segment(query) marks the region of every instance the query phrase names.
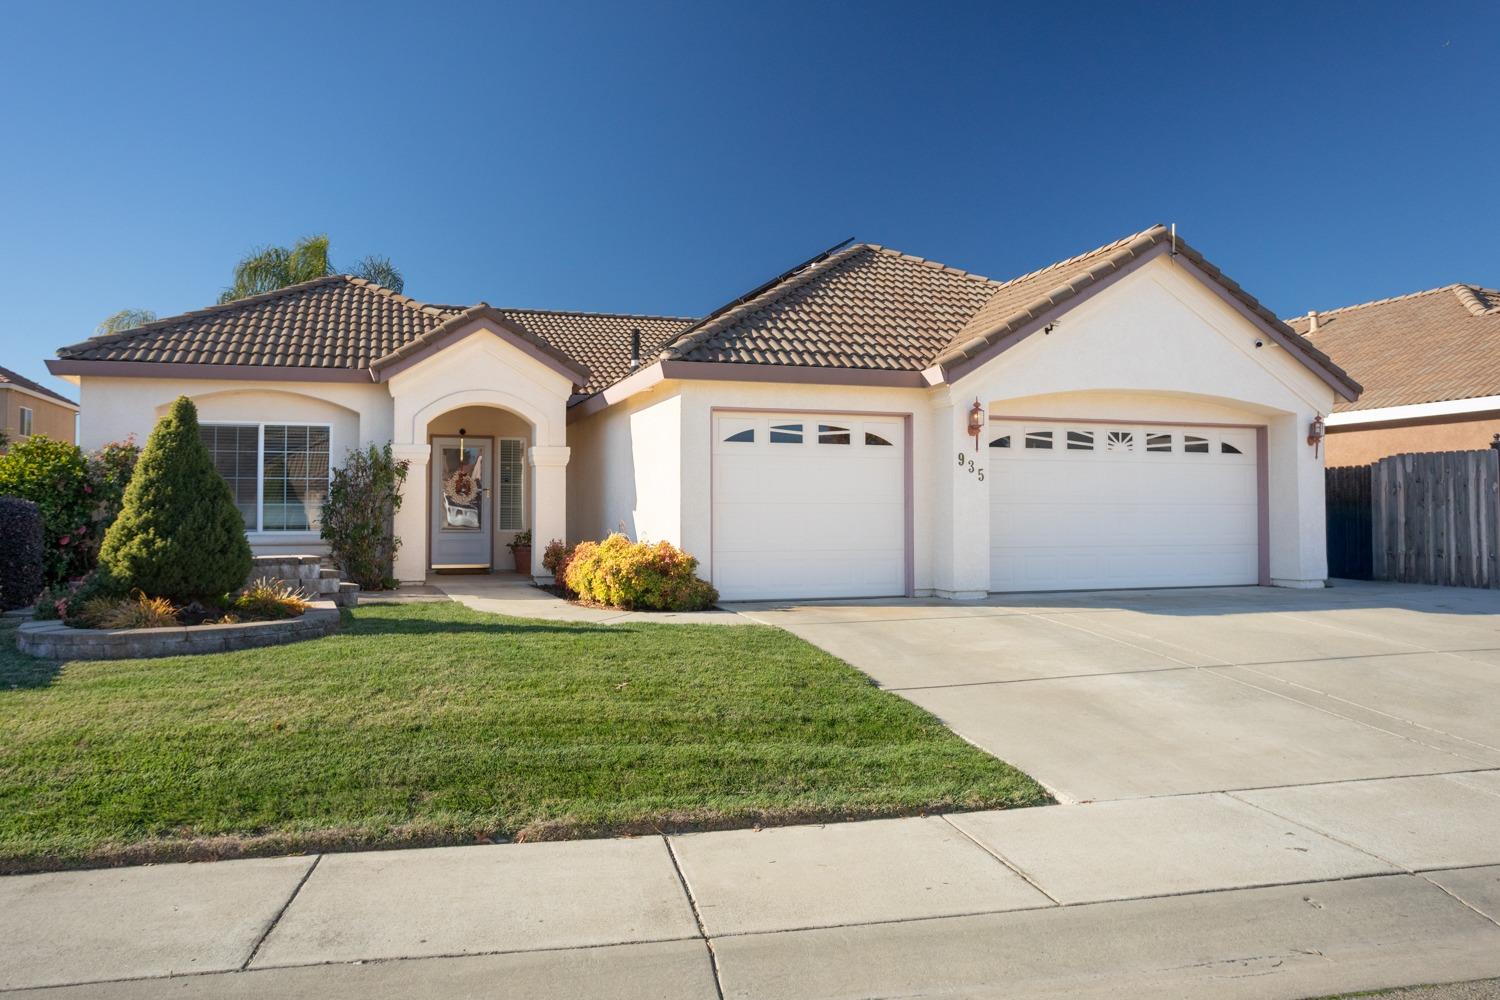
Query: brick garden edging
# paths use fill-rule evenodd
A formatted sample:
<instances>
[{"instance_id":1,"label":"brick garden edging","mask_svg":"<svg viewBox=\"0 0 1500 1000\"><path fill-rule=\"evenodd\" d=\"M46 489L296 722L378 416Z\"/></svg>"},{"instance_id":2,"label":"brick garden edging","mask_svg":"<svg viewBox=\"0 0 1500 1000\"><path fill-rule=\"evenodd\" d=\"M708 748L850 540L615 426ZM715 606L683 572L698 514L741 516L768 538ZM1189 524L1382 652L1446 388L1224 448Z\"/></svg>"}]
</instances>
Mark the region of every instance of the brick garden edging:
<instances>
[{"instance_id":1,"label":"brick garden edging","mask_svg":"<svg viewBox=\"0 0 1500 1000\"><path fill-rule=\"evenodd\" d=\"M144 658L229 651L281 644L330 635L338 631L341 623L339 611L332 600L315 600L303 615L296 618L269 621L143 629L72 629L57 620L23 622L19 627L16 640L19 650L30 655L54 660L88 660Z\"/></svg>"}]
</instances>

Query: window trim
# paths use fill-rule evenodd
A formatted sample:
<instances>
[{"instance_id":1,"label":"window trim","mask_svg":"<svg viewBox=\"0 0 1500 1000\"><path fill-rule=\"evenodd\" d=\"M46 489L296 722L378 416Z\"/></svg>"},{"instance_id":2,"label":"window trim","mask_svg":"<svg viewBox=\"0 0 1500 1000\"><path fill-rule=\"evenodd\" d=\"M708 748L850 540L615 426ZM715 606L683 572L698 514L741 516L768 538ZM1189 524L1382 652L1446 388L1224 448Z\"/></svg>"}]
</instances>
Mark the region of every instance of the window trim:
<instances>
[{"instance_id":1,"label":"window trim","mask_svg":"<svg viewBox=\"0 0 1500 1000\"><path fill-rule=\"evenodd\" d=\"M327 429L329 438L329 464L327 478L331 487L334 452L333 424L323 422L295 422L283 420L262 421L222 420L201 420L198 426L232 426L257 428L256 501L256 525L244 529L247 536L266 536L281 539L299 536L320 537L320 527L268 529L264 527L265 446L265 430L266 426L321 428Z\"/></svg>"}]
</instances>

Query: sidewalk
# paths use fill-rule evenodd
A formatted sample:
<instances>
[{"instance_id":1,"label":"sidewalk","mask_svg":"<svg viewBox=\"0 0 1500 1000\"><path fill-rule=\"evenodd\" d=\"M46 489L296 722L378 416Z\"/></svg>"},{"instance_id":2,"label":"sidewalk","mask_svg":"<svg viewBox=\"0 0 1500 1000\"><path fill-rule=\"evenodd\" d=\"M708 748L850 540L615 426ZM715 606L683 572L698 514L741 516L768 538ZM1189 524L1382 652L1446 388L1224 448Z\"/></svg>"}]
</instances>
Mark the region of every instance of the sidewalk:
<instances>
[{"instance_id":1,"label":"sidewalk","mask_svg":"<svg viewBox=\"0 0 1500 1000\"><path fill-rule=\"evenodd\" d=\"M1463 775L1344 783L1329 788L1368 786L1357 817L1322 811L1294 823L1278 802L1222 793L832 825L609 840L378 852L20 876L0 880L0 991L86 983L23 995L56 998L273 996L335 998L511 996L628 998L981 996L990 997L1294 997L1500 976L1500 838L1494 837L1500 770ZM1438 779L1462 786L1448 813L1418 832L1384 821L1362 825L1372 802L1424 796Z\"/></svg>"}]
</instances>

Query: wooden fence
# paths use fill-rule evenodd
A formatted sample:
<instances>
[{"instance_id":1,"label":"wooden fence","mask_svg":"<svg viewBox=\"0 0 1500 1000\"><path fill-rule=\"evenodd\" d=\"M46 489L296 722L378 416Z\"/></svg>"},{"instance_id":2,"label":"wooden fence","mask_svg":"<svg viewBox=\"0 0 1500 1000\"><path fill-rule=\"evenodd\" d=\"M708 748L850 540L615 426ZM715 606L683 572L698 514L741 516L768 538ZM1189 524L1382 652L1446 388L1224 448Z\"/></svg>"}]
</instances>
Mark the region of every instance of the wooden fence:
<instances>
[{"instance_id":1,"label":"wooden fence","mask_svg":"<svg viewBox=\"0 0 1500 1000\"><path fill-rule=\"evenodd\" d=\"M1329 571L1331 576L1500 589L1500 451L1488 449L1479 451L1395 455L1367 466L1326 469Z\"/></svg>"}]
</instances>

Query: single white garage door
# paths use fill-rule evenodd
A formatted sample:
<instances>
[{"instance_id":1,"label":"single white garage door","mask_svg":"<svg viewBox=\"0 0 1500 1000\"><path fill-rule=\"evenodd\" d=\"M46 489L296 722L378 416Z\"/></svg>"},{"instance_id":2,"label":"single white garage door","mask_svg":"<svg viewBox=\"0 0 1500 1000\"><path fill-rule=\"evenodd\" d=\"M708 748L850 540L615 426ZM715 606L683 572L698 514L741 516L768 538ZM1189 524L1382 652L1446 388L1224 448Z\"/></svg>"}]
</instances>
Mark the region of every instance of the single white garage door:
<instances>
[{"instance_id":1,"label":"single white garage door","mask_svg":"<svg viewBox=\"0 0 1500 1000\"><path fill-rule=\"evenodd\" d=\"M906 592L905 436L903 419L848 415L716 412L713 419L712 580L725 600L891 596Z\"/></svg>"},{"instance_id":2,"label":"single white garage door","mask_svg":"<svg viewBox=\"0 0 1500 1000\"><path fill-rule=\"evenodd\" d=\"M1259 577L1256 431L1247 429L996 421L990 424L988 450L991 492L991 587L1002 591L1256 584Z\"/></svg>"}]
</instances>

